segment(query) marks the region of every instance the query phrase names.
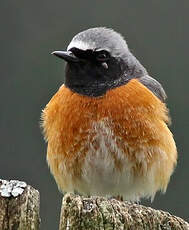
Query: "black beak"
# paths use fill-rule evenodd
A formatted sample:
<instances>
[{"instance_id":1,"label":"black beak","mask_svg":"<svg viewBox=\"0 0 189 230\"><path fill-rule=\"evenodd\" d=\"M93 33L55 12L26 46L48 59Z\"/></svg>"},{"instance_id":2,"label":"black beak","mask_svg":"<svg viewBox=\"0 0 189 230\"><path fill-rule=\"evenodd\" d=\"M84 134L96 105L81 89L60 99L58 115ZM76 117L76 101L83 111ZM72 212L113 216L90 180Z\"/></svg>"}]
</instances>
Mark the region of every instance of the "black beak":
<instances>
[{"instance_id":1,"label":"black beak","mask_svg":"<svg viewBox=\"0 0 189 230\"><path fill-rule=\"evenodd\" d=\"M79 59L70 51L55 51L50 54L52 54L62 59L63 59L68 62L79 62Z\"/></svg>"}]
</instances>

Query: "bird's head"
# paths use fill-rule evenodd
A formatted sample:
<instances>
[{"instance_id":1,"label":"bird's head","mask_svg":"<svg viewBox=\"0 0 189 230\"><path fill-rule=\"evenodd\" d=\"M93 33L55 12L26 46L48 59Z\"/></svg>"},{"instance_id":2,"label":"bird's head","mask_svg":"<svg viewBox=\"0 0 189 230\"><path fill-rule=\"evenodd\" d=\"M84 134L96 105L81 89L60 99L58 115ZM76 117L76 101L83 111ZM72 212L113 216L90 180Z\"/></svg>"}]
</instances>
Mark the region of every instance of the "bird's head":
<instances>
[{"instance_id":1,"label":"bird's head","mask_svg":"<svg viewBox=\"0 0 189 230\"><path fill-rule=\"evenodd\" d=\"M68 46L67 51L54 51L53 54L60 58L64 59L67 63L66 67L65 80L65 86L69 88L74 92L87 96L96 97L104 95L107 91L111 89L127 83L131 79L140 77L145 75L146 71L144 68L132 54L129 50L126 42L122 36L118 33L111 29L100 27L96 28L92 28L79 33L72 40Z\"/></svg>"}]
</instances>

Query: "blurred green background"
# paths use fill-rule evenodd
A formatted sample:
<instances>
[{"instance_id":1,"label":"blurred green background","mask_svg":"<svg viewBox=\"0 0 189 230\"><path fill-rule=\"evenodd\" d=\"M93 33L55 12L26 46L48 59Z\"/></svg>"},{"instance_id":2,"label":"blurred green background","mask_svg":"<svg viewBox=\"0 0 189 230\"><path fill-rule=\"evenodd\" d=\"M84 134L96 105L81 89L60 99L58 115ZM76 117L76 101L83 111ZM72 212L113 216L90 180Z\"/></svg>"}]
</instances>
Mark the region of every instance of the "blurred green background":
<instances>
[{"instance_id":1,"label":"blurred green background","mask_svg":"<svg viewBox=\"0 0 189 230\"><path fill-rule=\"evenodd\" d=\"M50 54L53 50L64 50L73 36L77 33L90 27L101 26L111 27L123 34L127 41L131 50L134 54L148 70L149 74L161 82L168 95L168 105L172 118L172 128L178 148L179 156L178 164L165 195L157 195L152 204L146 201L142 203L158 209L166 210L189 221L189 156L188 152L189 146L188 134L189 120L189 93L188 89L189 79L189 51L188 47L189 35L189 0L183 0L160 0L148 0L139 1L135 0L115 1L105 0L101 1L73 0L68 1L58 0L51 1L47 0L32 1L22 0L17 1L9 0L0 0L0 7L0 136L0 178L7 179L18 179L26 181L40 191L41 199L41 212L42 222L41 229L49 230L58 229L59 216L62 196L59 192L46 164L46 145L41 134L39 124L41 111L63 82L64 76L64 63Z\"/></svg>"}]
</instances>

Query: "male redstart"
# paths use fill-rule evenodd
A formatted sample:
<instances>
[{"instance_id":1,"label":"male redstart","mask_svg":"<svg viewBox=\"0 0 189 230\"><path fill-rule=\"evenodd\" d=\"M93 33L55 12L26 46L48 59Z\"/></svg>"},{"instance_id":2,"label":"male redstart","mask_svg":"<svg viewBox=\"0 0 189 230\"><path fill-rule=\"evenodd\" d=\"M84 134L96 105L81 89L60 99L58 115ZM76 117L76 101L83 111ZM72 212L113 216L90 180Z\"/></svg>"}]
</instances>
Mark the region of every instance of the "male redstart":
<instances>
[{"instance_id":1,"label":"male redstart","mask_svg":"<svg viewBox=\"0 0 189 230\"><path fill-rule=\"evenodd\" d=\"M65 82L44 109L42 116L45 139L48 143L47 156L48 164L60 190L64 192L77 192L81 194L120 197L126 200L136 201L144 197L152 199L158 190L165 191L177 161L177 152L173 136L168 127L169 120L168 111L165 103L166 95L164 89L158 81L148 75L146 70L129 50L126 42L120 34L111 29L99 27L86 30L76 35L68 46L67 51L53 51L54 55L66 61Z\"/></svg>"}]
</instances>

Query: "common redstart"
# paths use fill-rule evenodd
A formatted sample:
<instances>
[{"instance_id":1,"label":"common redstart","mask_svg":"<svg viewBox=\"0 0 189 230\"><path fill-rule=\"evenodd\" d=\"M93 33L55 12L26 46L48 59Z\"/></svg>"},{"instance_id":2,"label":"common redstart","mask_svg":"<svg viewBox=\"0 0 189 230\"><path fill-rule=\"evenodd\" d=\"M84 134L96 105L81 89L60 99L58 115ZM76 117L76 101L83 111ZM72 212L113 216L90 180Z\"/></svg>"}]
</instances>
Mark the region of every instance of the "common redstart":
<instances>
[{"instance_id":1,"label":"common redstart","mask_svg":"<svg viewBox=\"0 0 189 230\"><path fill-rule=\"evenodd\" d=\"M164 89L158 81L148 75L146 70L129 50L126 42L120 34L111 29L100 27L86 30L76 35L68 46L67 51L53 51L54 55L66 61L65 76L65 83L52 98L45 108L42 114L42 122L45 138L48 143L47 154L47 162L61 192L76 192L88 196L92 195L121 197L125 200L137 201L141 198L153 198L157 191L165 192L172 173L175 167L177 159L177 151L173 136L168 127L169 119L168 110L165 103L166 95Z\"/></svg>"}]
</instances>

